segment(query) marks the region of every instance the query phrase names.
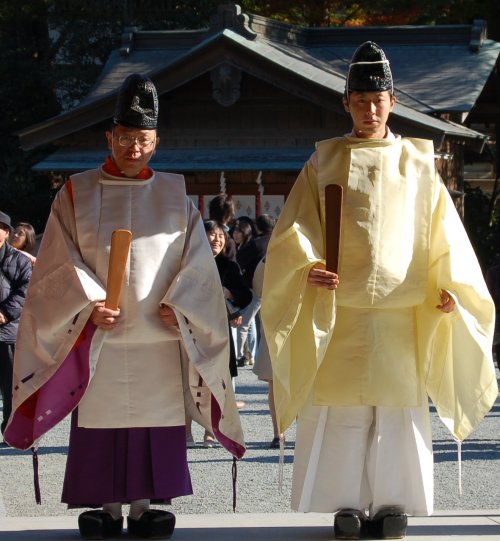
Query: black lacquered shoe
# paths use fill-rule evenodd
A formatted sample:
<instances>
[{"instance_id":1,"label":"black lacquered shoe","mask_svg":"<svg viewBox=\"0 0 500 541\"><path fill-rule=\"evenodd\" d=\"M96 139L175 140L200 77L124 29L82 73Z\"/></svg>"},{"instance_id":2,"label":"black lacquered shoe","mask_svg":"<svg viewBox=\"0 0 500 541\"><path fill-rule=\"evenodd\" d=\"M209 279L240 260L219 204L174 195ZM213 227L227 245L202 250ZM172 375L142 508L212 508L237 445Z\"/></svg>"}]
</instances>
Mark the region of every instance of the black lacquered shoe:
<instances>
[{"instance_id":1,"label":"black lacquered shoe","mask_svg":"<svg viewBox=\"0 0 500 541\"><path fill-rule=\"evenodd\" d=\"M246 359L244 358L246 357L241 357L237 359L237 366L240 367L240 368L245 366Z\"/></svg>"},{"instance_id":2,"label":"black lacquered shoe","mask_svg":"<svg viewBox=\"0 0 500 541\"><path fill-rule=\"evenodd\" d=\"M407 527L407 515L401 512L401 508L395 507L386 507L377 512L369 524L369 530L371 535L379 539L400 539L406 537Z\"/></svg>"},{"instance_id":3,"label":"black lacquered shoe","mask_svg":"<svg viewBox=\"0 0 500 541\"><path fill-rule=\"evenodd\" d=\"M278 437L274 437L269 446L270 449L279 449L280 447L280 438Z\"/></svg>"},{"instance_id":4,"label":"black lacquered shoe","mask_svg":"<svg viewBox=\"0 0 500 541\"><path fill-rule=\"evenodd\" d=\"M175 524L175 515L167 511L159 510L146 510L137 520L127 516L128 533L134 536L147 539L169 539L174 532Z\"/></svg>"},{"instance_id":5,"label":"black lacquered shoe","mask_svg":"<svg viewBox=\"0 0 500 541\"><path fill-rule=\"evenodd\" d=\"M336 539L362 539L366 534L367 517L362 511L354 509L341 509L336 513L334 521L334 534Z\"/></svg>"},{"instance_id":6,"label":"black lacquered shoe","mask_svg":"<svg viewBox=\"0 0 500 541\"><path fill-rule=\"evenodd\" d=\"M79 515L78 520L78 524L81 536L83 539L92 540L99 540L118 537L122 534L123 524L123 517L116 519L108 512L101 510L90 510Z\"/></svg>"}]
</instances>

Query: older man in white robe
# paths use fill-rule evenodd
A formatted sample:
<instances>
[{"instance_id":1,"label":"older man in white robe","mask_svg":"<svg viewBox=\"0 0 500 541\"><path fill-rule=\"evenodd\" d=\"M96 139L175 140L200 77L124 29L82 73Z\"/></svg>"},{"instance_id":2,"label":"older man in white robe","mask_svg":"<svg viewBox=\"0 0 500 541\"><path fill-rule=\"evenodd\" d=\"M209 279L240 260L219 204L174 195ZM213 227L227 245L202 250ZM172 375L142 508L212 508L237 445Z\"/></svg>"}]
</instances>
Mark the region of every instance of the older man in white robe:
<instances>
[{"instance_id":1,"label":"older man in white robe","mask_svg":"<svg viewBox=\"0 0 500 541\"><path fill-rule=\"evenodd\" d=\"M123 525L122 504L129 504L128 533L145 538L168 538L173 532L176 517L170 512L150 508L150 503L169 503L172 498L192 493L185 444L185 413L203 424L238 459L245 451L228 370L229 348L226 311L219 277L205 234L200 215L186 195L183 176L156 172L147 166L159 140L157 135L158 101L155 87L148 78L135 74L126 79L119 93L113 126L106 134L111 154L100 168L72 176L56 197L48 221L21 322L14 374L14 411L5 435L11 445L23 449L36 446L40 437L73 410L68 459L62 500L72 507L99 507L79 515L80 534L87 539L101 539L120 535ZM117 229L131 230L132 240L120 304L117 310L105 306L111 234Z\"/></svg>"}]
</instances>

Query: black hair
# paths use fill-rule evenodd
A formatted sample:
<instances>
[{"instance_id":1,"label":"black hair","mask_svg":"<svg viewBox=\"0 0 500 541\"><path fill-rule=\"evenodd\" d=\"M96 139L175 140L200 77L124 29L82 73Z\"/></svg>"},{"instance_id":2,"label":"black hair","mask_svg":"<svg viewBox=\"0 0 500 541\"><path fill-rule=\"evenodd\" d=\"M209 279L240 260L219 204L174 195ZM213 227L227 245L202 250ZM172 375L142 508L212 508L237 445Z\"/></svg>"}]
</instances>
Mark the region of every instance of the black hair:
<instances>
[{"instance_id":1,"label":"black hair","mask_svg":"<svg viewBox=\"0 0 500 541\"><path fill-rule=\"evenodd\" d=\"M33 249L35 248L36 240L35 230L31 224L27 222L19 222L13 227L13 232L10 239L11 245L16 229L20 229L24 232L25 238L24 243L19 249L32 254Z\"/></svg>"},{"instance_id":2,"label":"black hair","mask_svg":"<svg viewBox=\"0 0 500 541\"><path fill-rule=\"evenodd\" d=\"M243 238L242 245L246 243L253 235L253 228L247 220L237 219L233 227L232 231L238 230L242 234Z\"/></svg>"},{"instance_id":3,"label":"black hair","mask_svg":"<svg viewBox=\"0 0 500 541\"><path fill-rule=\"evenodd\" d=\"M266 214L262 214L257 217L255 221L255 224L258 230L262 233L267 233L271 232L274 228L276 221L271 215Z\"/></svg>"},{"instance_id":4,"label":"black hair","mask_svg":"<svg viewBox=\"0 0 500 541\"><path fill-rule=\"evenodd\" d=\"M235 213L235 208L232 196L222 193L212 199L209 204L209 216L211 220L214 220L220 223L225 224L232 221L234 217Z\"/></svg>"},{"instance_id":5,"label":"black hair","mask_svg":"<svg viewBox=\"0 0 500 541\"><path fill-rule=\"evenodd\" d=\"M202 223L204 224L205 232L208 233L217 229L224 231L224 228L218 221L214 220L206 220Z\"/></svg>"},{"instance_id":6,"label":"black hair","mask_svg":"<svg viewBox=\"0 0 500 541\"><path fill-rule=\"evenodd\" d=\"M240 216L236 219L240 222L247 222L250 226L252 231L252 235L255 236L257 233L254 220L248 216L244 215L242 216Z\"/></svg>"}]
</instances>

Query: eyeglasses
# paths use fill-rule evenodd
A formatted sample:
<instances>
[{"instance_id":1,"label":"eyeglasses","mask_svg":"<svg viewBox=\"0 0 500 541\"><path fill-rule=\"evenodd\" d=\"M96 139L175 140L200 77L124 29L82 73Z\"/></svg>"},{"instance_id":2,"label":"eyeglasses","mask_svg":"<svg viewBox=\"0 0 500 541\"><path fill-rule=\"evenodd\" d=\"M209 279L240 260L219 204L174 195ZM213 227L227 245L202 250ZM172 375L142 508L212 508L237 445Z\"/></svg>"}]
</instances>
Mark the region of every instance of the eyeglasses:
<instances>
[{"instance_id":1,"label":"eyeglasses","mask_svg":"<svg viewBox=\"0 0 500 541\"><path fill-rule=\"evenodd\" d=\"M121 135L117 137L119 145L127 148L132 146L136 143L141 149L146 148L152 145L156 141L145 137L137 137L126 135Z\"/></svg>"}]
</instances>

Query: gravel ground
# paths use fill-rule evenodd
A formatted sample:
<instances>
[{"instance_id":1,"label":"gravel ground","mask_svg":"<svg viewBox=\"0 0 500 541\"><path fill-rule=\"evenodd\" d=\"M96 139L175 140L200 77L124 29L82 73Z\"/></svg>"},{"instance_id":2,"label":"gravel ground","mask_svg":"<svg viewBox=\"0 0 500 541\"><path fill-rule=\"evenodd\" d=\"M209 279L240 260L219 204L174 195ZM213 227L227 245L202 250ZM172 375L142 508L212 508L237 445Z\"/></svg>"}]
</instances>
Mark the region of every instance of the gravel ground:
<instances>
[{"instance_id":1,"label":"gravel ground","mask_svg":"<svg viewBox=\"0 0 500 541\"><path fill-rule=\"evenodd\" d=\"M281 491L278 482L278 465L279 451L268 449L272 436L272 428L267 406L267 385L257 380L249 367L241 369L237 381L237 397L246 402L246 407L240 411L248 452L238 464L237 491L237 512L245 513L289 512L295 427L291 427L286 434L287 442L285 452L284 477ZM459 494L458 477L457 446L431 408L434 439L435 463L435 509L443 510L499 509L500 503L500 400L475 433L462 446L462 477L463 493ZM0 516L49 516L78 515L81 510L68 510L60 501L66 456L69 425L67 418L43 439L39 453L42 505L36 505L33 491L31 453L0 446ZM195 495L176 499L171 510L184 514L223 513L232 512L232 499L231 460L228 454L220 448L205 449L201 446L187 451ZM194 424L193 431L197 442L202 439L203 429Z\"/></svg>"}]
</instances>

